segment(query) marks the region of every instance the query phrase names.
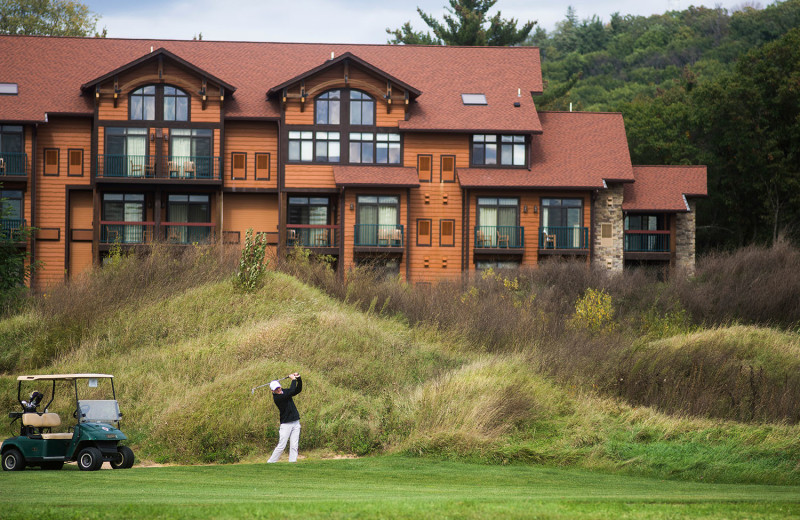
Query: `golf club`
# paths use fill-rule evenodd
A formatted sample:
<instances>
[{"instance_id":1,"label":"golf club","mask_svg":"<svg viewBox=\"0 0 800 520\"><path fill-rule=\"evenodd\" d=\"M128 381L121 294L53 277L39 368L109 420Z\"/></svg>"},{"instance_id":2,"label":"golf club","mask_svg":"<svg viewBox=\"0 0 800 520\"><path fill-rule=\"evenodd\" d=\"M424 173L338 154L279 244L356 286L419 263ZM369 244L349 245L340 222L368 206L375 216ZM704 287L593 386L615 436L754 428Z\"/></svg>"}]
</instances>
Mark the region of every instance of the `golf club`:
<instances>
[{"instance_id":1,"label":"golf club","mask_svg":"<svg viewBox=\"0 0 800 520\"><path fill-rule=\"evenodd\" d=\"M269 381L271 382L261 385L257 386L251 389L251 395L254 394L254 391L259 388L266 386L270 386L269 385L272 381ZM279 382L286 379L290 377L288 375L284 377L273 381L278 381Z\"/></svg>"}]
</instances>

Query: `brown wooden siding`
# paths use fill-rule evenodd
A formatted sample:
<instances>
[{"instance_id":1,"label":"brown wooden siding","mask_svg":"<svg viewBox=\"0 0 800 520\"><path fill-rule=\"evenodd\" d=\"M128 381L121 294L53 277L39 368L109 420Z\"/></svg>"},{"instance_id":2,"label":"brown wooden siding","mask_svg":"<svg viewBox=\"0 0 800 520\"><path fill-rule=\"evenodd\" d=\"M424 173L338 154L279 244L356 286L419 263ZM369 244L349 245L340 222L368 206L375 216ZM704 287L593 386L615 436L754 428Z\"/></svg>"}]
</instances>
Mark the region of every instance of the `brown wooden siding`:
<instances>
[{"instance_id":1,"label":"brown wooden siding","mask_svg":"<svg viewBox=\"0 0 800 520\"><path fill-rule=\"evenodd\" d=\"M285 167L285 188L335 188L336 186L334 181L332 165L304 164L287 164Z\"/></svg>"},{"instance_id":2,"label":"brown wooden siding","mask_svg":"<svg viewBox=\"0 0 800 520\"><path fill-rule=\"evenodd\" d=\"M65 219L66 215L66 185L90 185L90 178L87 174L82 177L68 177L68 149L83 149L85 157L91 153L91 123L88 119L60 118L52 117L50 122L39 127L37 142L37 163L42 164L45 149L60 149L59 173L57 177L43 175L43 168L37 170L37 206L36 227L43 229L59 229L60 237L59 241L37 241L36 250L36 260L43 262L43 266L36 276L36 288L43 288L50 284L63 281L65 269L65 245L68 238Z\"/></svg>"},{"instance_id":3,"label":"brown wooden siding","mask_svg":"<svg viewBox=\"0 0 800 520\"><path fill-rule=\"evenodd\" d=\"M269 237L275 240L278 229L278 198L276 194L225 193L223 197L223 239L227 241L226 235L231 232L239 234L239 244L243 245L247 229L251 228L256 232L263 232L274 233Z\"/></svg>"},{"instance_id":4,"label":"brown wooden siding","mask_svg":"<svg viewBox=\"0 0 800 520\"><path fill-rule=\"evenodd\" d=\"M225 187L250 188L277 188L278 150L277 124L270 122L227 122L225 129L225 156L223 161L225 176L224 183ZM246 180L231 180L232 165L231 161L232 153L246 153ZM270 180L256 180L256 154L268 153L270 160Z\"/></svg>"}]
</instances>

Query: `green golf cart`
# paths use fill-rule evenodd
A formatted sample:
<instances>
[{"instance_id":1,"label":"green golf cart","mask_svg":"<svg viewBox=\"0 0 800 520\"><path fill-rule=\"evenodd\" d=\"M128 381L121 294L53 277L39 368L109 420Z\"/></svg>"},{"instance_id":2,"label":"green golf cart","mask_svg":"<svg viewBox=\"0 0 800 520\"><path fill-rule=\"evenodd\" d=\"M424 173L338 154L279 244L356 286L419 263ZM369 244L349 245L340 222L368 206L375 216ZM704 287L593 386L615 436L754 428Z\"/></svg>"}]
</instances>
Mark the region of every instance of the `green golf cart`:
<instances>
[{"instance_id":1,"label":"green golf cart","mask_svg":"<svg viewBox=\"0 0 800 520\"><path fill-rule=\"evenodd\" d=\"M76 461L81 470L90 471L99 470L105 460L115 469L125 469L133 466L134 454L130 448L118 443L128 438L118 429L121 416L116 399L112 375L105 374L19 375L17 399L23 410L8 413L13 423L20 420L20 435L4 440L0 449L3 471L21 471L27 466L38 466L43 469L58 470L68 461ZM74 388L74 407L69 404L75 424L63 431L61 414L48 411L56 395L56 382L67 382L59 384L60 395L59 400L66 403L64 393L70 398ZM37 411L47 392L33 391L29 402L22 399L23 384L32 382L37 385L52 386L49 400L41 412ZM81 399L81 393L96 397L99 392L100 381L104 388L110 385L112 399Z\"/></svg>"}]
</instances>

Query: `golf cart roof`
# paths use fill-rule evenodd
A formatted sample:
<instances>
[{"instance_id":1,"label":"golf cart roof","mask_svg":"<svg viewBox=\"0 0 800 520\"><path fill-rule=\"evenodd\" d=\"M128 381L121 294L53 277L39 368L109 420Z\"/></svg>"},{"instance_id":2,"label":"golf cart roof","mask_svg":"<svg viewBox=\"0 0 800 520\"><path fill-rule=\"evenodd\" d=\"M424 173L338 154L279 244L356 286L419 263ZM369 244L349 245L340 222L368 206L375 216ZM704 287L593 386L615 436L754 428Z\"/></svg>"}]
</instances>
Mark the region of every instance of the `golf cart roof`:
<instances>
[{"instance_id":1,"label":"golf cart roof","mask_svg":"<svg viewBox=\"0 0 800 520\"><path fill-rule=\"evenodd\" d=\"M87 379L112 378L115 376L108 374L81 373L77 374L64 374L42 375L28 375L18 376L17 381L31 381L54 380L64 380Z\"/></svg>"}]
</instances>

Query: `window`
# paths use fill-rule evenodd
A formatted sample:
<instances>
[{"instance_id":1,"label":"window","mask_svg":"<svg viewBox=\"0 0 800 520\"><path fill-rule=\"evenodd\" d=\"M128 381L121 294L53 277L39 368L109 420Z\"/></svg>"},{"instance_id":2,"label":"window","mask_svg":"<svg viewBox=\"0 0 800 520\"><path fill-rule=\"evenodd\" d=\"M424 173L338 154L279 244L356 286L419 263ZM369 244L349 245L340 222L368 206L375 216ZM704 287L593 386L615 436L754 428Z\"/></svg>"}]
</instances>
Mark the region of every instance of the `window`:
<instances>
[{"instance_id":1,"label":"window","mask_svg":"<svg viewBox=\"0 0 800 520\"><path fill-rule=\"evenodd\" d=\"M0 217L5 221L22 219L23 211L23 191L19 190L0 190Z\"/></svg>"},{"instance_id":2,"label":"window","mask_svg":"<svg viewBox=\"0 0 800 520\"><path fill-rule=\"evenodd\" d=\"M270 153L255 153L255 176L256 180L270 180Z\"/></svg>"},{"instance_id":3,"label":"window","mask_svg":"<svg viewBox=\"0 0 800 520\"><path fill-rule=\"evenodd\" d=\"M451 219L444 219L440 221L440 246L445 247L453 247L455 244L455 220Z\"/></svg>"},{"instance_id":4,"label":"window","mask_svg":"<svg viewBox=\"0 0 800 520\"><path fill-rule=\"evenodd\" d=\"M462 100L463 105L487 105L487 100L485 94L461 94Z\"/></svg>"},{"instance_id":5,"label":"window","mask_svg":"<svg viewBox=\"0 0 800 520\"><path fill-rule=\"evenodd\" d=\"M357 219L355 245L402 247L403 240L402 227L399 223L400 215L400 205L398 196L361 195L357 197Z\"/></svg>"},{"instance_id":6,"label":"window","mask_svg":"<svg viewBox=\"0 0 800 520\"><path fill-rule=\"evenodd\" d=\"M393 133L376 133L376 155L375 162L379 164L400 164L400 152L401 148L400 143L400 135Z\"/></svg>"},{"instance_id":7,"label":"window","mask_svg":"<svg viewBox=\"0 0 800 520\"><path fill-rule=\"evenodd\" d=\"M325 125L336 125L340 124L341 90L332 90L324 93L317 97L315 101L315 123Z\"/></svg>"},{"instance_id":8,"label":"window","mask_svg":"<svg viewBox=\"0 0 800 520\"><path fill-rule=\"evenodd\" d=\"M140 193L104 193L103 197L102 220L108 223L101 225L101 243L143 243L146 229L146 225L142 223L145 219L145 196Z\"/></svg>"},{"instance_id":9,"label":"window","mask_svg":"<svg viewBox=\"0 0 800 520\"><path fill-rule=\"evenodd\" d=\"M153 121L157 120L170 121L189 121L190 99L188 93L176 87L167 85L147 85L134 90L130 95L129 108L130 112L129 116L131 120Z\"/></svg>"},{"instance_id":10,"label":"window","mask_svg":"<svg viewBox=\"0 0 800 520\"><path fill-rule=\"evenodd\" d=\"M350 133L349 157L350 163L374 163L374 133Z\"/></svg>"},{"instance_id":11,"label":"window","mask_svg":"<svg viewBox=\"0 0 800 520\"><path fill-rule=\"evenodd\" d=\"M375 103L373 99L365 93L355 90L350 90L350 102L349 106L350 114L350 125L375 125Z\"/></svg>"},{"instance_id":12,"label":"window","mask_svg":"<svg viewBox=\"0 0 800 520\"><path fill-rule=\"evenodd\" d=\"M288 153L288 161L313 161L313 132L309 131L290 131L288 144L289 148Z\"/></svg>"},{"instance_id":13,"label":"window","mask_svg":"<svg viewBox=\"0 0 800 520\"><path fill-rule=\"evenodd\" d=\"M559 198L543 198L541 202L541 218L542 234L545 238L545 247L550 247L558 249L571 249L588 247L583 229L582 205L583 199Z\"/></svg>"},{"instance_id":14,"label":"window","mask_svg":"<svg viewBox=\"0 0 800 520\"><path fill-rule=\"evenodd\" d=\"M208 195L169 194L168 198L166 230L166 238L168 242L180 243L184 244L207 241L211 236L212 226L204 226L170 225L170 223L190 224L195 223L210 223L210 199Z\"/></svg>"},{"instance_id":15,"label":"window","mask_svg":"<svg viewBox=\"0 0 800 520\"><path fill-rule=\"evenodd\" d=\"M26 157L24 153L23 140L23 127L20 125L0 125L0 175L5 175L22 174L26 173Z\"/></svg>"},{"instance_id":16,"label":"window","mask_svg":"<svg viewBox=\"0 0 800 520\"><path fill-rule=\"evenodd\" d=\"M658 230L667 230L665 215L625 214L624 225L625 230L649 230L653 231Z\"/></svg>"},{"instance_id":17,"label":"window","mask_svg":"<svg viewBox=\"0 0 800 520\"><path fill-rule=\"evenodd\" d=\"M507 166L526 166L526 144L525 136L519 135L506 135L474 134L472 141L472 165L495 165L499 164ZM499 149L500 155L498 159L498 136L499 138Z\"/></svg>"},{"instance_id":18,"label":"window","mask_svg":"<svg viewBox=\"0 0 800 520\"><path fill-rule=\"evenodd\" d=\"M156 116L156 87L152 85L138 88L130 94L130 120L155 120Z\"/></svg>"},{"instance_id":19,"label":"window","mask_svg":"<svg viewBox=\"0 0 800 520\"><path fill-rule=\"evenodd\" d=\"M508 247L521 247L521 237L519 231L519 200L515 198L478 197L477 205L476 248L489 247L493 248Z\"/></svg>"},{"instance_id":20,"label":"window","mask_svg":"<svg viewBox=\"0 0 800 520\"><path fill-rule=\"evenodd\" d=\"M331 243L331 231L326 226L330 223L329 198L325 197L289 197L288 204L288 221L289 245L295 245L307 247L312 246L330 247ZM299 225L303 227L295 227L291 225ZM322 226L320 227L306 227L308 226Z\"/></svg>"},{"instance_id":21,"label":"window","mask_svg":"<svg viewBox=\"0 0 800 520\"><path fill-rule=\"evenodd\" d=\"M142 176L146 168L150 166L148 151L147 128L124 128L106 127L105 131L106 137L105 154L103 164L103 171L101 175L106 177L115 176L125 177L130 176Z\"/></svg>"},{"instance_id":22,"label":"window","mask_svg":"<svg viewBox=\"0 0 800 520\"><path fill-rule=\"evenodd\" d=\"M214 159L212 155L212 141L213 131L209 129L172 129L170 135L170 154L168 167L171 177L212 178L214 170Z\"/></svg>"},{"instance_id":23,"label":"window","mask_svg":"<svg viewBox=\"0 0 800 520\"><path fill-rule=\"evenodd\" d=\"M417 246L431 246L431 219L417 219Z\"/></svg>"},{"instance_id":24,"label":"window","mask_svg":"<svg viewBox=\"0 0 800 520\"><path fill-rule=\"evenodd\" d=\"M383 164L400 164L401 156L400 135L393 133L350 133L349 159L350 163Z\"/></svg>"},{"instance_id":25,"label":"window","mask_svg":"<svg viewBox=\"0 0 800 520\"><path fill-rule=\"evenodd\" d=\"M455 182L455 156L442 156L441 159L440 182Z\"/></svg>"},{"instance_id":26,"label":"window","mask_svg":"<svg viewBox=\"0 0 800 520\"><path fill-rule=\"evenodd\" d=\"M69 149L68 152L69 161L68 170L68 176L83 176L83 149Z\"/></svg>"},{"instance_id":27,"label":"window","mask_svg":"<svg viewBox=\"0 0 800 520\"><path fill-rule=\"evenodd\" d=\"M246 180L246 162L247 154L245 153L232 152L231 156L232 158L231 162L232 166L231 171L231 176L233 180Z\"/></svg>"},{"instance_id":28,"label":"window","mask_svg":"<svg viewBox=\"0 0 800 520\"><path fill-rule=\"evenodd\" d=\"M340 156L340 132L316 132L315 139L316 143L315 148L315 160L321 162L339 162Z\"/></svg>"},{"instance_id":29,"label":"window","mask_svg":"<svg viewBox=\"0 0 800 520\"><path fill-rule=\"evenodd\" d=\"M420 182L431 182L432 178L432 155L418 155L418 173Z\"/></svg>"},{"instance_id":30,"label":"window","mask_svg":"<svg viewBox=\"0 0 800 520\"><path fill-rule=\"evenodd\" d=\"M49 176L59 176L59 149L44 149L44 175Z\"/></svg>"},{"instance_id":31,"label":"window","mask_svg":"<svg viewBox=\"0 0 800 520\"><path fill-rule=\"evenodd\" d=\"M183 91L175 87L169 86L164 86L164 121L188 121L189 103L189 96Z\"/></svg>"},{"instance_id":32,"label":"window","mask_svg":"<svg viewBox=\"0 0 800 520\"><path fill-rule=\"evenodd\" d=\"M0 95L18 95L18 83L0 83Z\"/></svg>"}]
</instances>

